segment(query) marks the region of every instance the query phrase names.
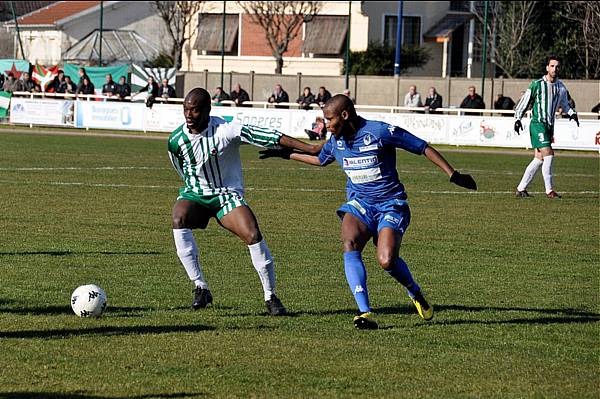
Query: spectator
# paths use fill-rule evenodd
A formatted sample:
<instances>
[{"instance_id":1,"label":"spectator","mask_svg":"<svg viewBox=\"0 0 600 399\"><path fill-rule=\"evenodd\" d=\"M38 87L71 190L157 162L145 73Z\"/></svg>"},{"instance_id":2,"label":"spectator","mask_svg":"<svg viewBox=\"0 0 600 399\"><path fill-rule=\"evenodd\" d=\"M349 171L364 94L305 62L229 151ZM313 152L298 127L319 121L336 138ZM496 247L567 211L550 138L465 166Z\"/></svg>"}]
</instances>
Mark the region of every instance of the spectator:
<instances>
[{"instance_id":1,"label":"spectator","mask_svg":"<svg viewBox=\"0 0 600 399\"><path fill-rule=\"evenodd\" d=\"M66 75L63 82L61 83L57 92L62 93L75 94L77 90L77 88L73 82L72 81L70 76Z\"/></svg>"},{"instance_id":2,"label":"spectator","mask_svg":"<svg viewBox=\"0 0 600 399\"><path fill-rule=\"evenodd\" d=\"M2 73L0 73L0 90L3 90L3 86L5 81L4 74Z\"/></svg>"},{"instance_id":3,"label":"spectator","mask_svg":"<svg viewBox=\"0 0 600 399\"><path fill-rule=\"evenodd\" d=\"M52 82L48 85L47 92L60 93L60 89L61 85L64 81L64 71L62 70L58 70L57 76L55 76Z\"/></svg>"},{"instance_id":4,"label":"spectator","mask_svg":"<svg viewBox=\"0 0 600 399\"><path fill-rule=\"evenodd\" d=\"M598 104L594 106L591 110L591 112L596 113L600 113L600 103L598 103Z\"/></svg>"},{"instance_id":5,"label":"spectator","mask_svg":"<svg viewBox=\"0 0 600 399\"><path fill-rule=\"evenodd\" d=\"M250 101L250 98L247 92L243 89L242 89L240 84L236 83L233 90L230 95L230 99L237 105L235 106L243 106L242 104L247 101Z\"/></svg>"},{"instance_id":6,"label":"spectator","mask_svg":"<svg viewBox=\"0 0 600 399\"><path fill-rule=\"evenodd\" d=\"M481 109L485 109L485 104L482 97L478 94L477 94L474 86L470 86L468 89L468 94L463 100L460 105L460 108ZM465 113L465 115L481 115L481 113Z\"/></svg>"},{"instance_id":7,"label":"spectator","mask_svg":"<svg viewBox=\"0 0 600 399\"><path fill-rule=\"evenodd\" d=\"M277 103L275 104L284 103L288 103L289 101L289 97L287 93L278 82L275 86L274 91L267 101L270 103ZM276 106L276 108L284 108L286 109L290 107L286 106Z\"/></svg>"},{"instance_id":8,"label":"spectator","mask_svg":"<svg viewBox=\"0 0 600 399\"><path fill-rule=\"evenodd\" d=\"M85 68L82 67L81 69L80 67L78 72L80 77L79 82L77 86L77 92L79 92L79 88L83 85L84 78L86 78L86 76L91 83L91 80L87 74Z\"/></svg>"},{"instance_id":9,"label":"spectator","mask_svg":"<svg viewBox=\"0 0 600 399\"><path fill-rule=\"evenodd\" d=\"M83 78L82 85L79 86L77 90L77 94L91 95L95 94L95 88L89 77L86 74Z\"/></svg>"},{"instance_id":10,"label":"spectator","mask_svg":"<svg viewBox=\"0 0 600 399\"><path fill-rule=\"evenodd\" d=\"M348 89L344 89L343 91L343 95L347 96L353 103L355 103L355 99L351 96L351 91Z\"/></svg>"},{"instance_id":11,"label":"spectator","mask_svg":"<svg viewBox=\"0 0 600 399\"><path fill-rule=\"evenodd\" d=\"M22 75L21 89L22 91L33 92L38 92L40 91L39 87L34 81L30 79L30 77L29 73L25 72Z\"/></svg>"},{"instance_id":12,"label":"spectator","mask_svg":"<svg viewBox=\"0 0 600 399\"><path fill-rule=\"evenodd\" d=\"M310 140L325 140L327 132L325 122L322 117L316 117L315 122L313 121L311 130L305 129L305 132L308 136Z\"/></svg>"},{"instance_id":13,"label":"spectator","mask_svg":"<svg viewBox=\"0 0 600 399\"><path fill-rule=\"evenodd\" d=\"M130 85L126 82L126 77L122 75L119 79L119 83L117 86L116 95L120 101L124 101L127 97L131 96L131 89Z\"/></svg>"},{"instance_id":14,"label":"spectator","mask_svg":"<svg viewBox=\"0 0 600 399\"><path fill-rule=\"evenodd\" d=\"M323 86L319 87L319 91L315 100L319 105L321 107L323 107L326 102L332 97L330 92Z\"/></svg>"},{"instance_id":15,"label":"spectator","mask_svg":"<svg viewBox=\"0 0 600 399\"><path fill-rule=\"evenodd\" d=\"M158 96L163 98L166 99L176 97L175 89L170 85L169 84L168 79L164 78L163 80L162 78L162 84L159 89Z\"/></svg>"},{"instance_id":16,"label":"spectator","mask_svg":"<svg viewBox=\"0 0 600 399\"><path fill-rule=\"evenodd\" d=\"M430 87L428 96L426 98L425 105L425 109L426 113L436 113L435 109L443 107L442 106L442 96L438 94L435 88L436 87Z\"/></svg>"},{"instance_id":17,"label":"spectator","mask_svg":"<svg viewBox=\"0 0 600 399\"><path fill-rule=\"evenodd\" d=\"M220 103L223 101L228 100L230 99L229 95L225 92L223 91L222 87L218 87L215 89L215 93L212 98L212 99L217 105L221 105Z\"/></svg>"},{"instance_id":18,"label":"spectator","mask_svg":"<svg viewBox=\"0 0 600 399\"><path fill-rule=\"evenodd\" d=\"M146 105L150 109L153 105L156 97L158 97L159 87L152 76L147 77L147 85L138 91L138 93L145 92L147 92Z\"/></svg>"},{"instance_id":19,"label":"spectator","mask_svg":"<svg viewBox=\"0 0 600 399\"><path fill-rule=\"evenodd\" d=\"M13 73L9 72L5 81L2 88L4 92L10 92L21 91L22 89L21 81L15 78Z\"/></svg>"},{"instance_id":20,"label":"spectator","mask_svg":"<svg viewBox=\"0 0 600 399\"><path fill-rule=\"evenodd\" d=\"M310 87L305 87L303 91L303 94L299 96L296 102L300 105L303 109L308 110L311 108L310 105L315 102L315 98L313 93L311 91Z\"/></svg>"},{"instance_id":21,"label":"spectator","mask_svg":"<svg viewBox=\"0 0 600 399\"><path fill-rule=\"evenodd\" d=\"M498 94L494 103L494 109L499 110L513 110L515 106L515 102L511 99L513 98L503 96L503 94ZM506 116L508 117L513 115L507 113L503 113L502 116Z\"/></svg>"},{"instance_id":22,"label":"spectator","mask_svg":"<svg viewBox=\"0 0 600 399\"><path fill-rule=\"evenodd\" d=\"M417 91L417 89L415 85L413 85L409 87L409 92L405 95L404 104L405 107L422 107L422 103L420 95Z\"/></svg>"},{"instance_id":23,"label":"spectator","mask_svg":"<svg viewBox=\"0 0 600 399\"><path fill-rule=\"evenodd\" d=\"M117 90L117 84L113 81L112 76L111 74L107 74L105 78L107 82L103 85L102 90L102 94L106 96L111 97L115 95Z\"/></svg>"}]
</instances>

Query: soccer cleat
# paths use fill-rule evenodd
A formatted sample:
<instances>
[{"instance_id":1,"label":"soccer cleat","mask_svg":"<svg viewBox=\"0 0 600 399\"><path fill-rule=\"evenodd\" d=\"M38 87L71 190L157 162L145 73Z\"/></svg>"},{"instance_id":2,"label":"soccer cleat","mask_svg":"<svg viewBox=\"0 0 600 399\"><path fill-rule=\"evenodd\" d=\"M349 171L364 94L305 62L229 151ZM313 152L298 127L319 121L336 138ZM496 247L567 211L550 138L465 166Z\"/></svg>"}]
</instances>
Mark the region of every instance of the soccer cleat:
<instances>
[{"instance_id":1,"label":"soccer cleat","mask_svg":"<svg viewBox=\"0 0 600 399\"><path fill-rule=\"evenodd\" d=\"M419 292L411 299L416 308L418 313L421 318L427 321L433 319L433 307L426 301L421 292Z\"/></svg>"},{"instance_id":2,"label":"soccer cleat","mask_svg":"<svg viewBox=\"0 0 600 399\"><path fill-rule=\"evenodd\" d=\"M360 329L378 329L378 325L374 318L374 314L371 312L366 312L359 315L355 316L353 320L355 328Z\"/></svg>"},{"instance_id":3,"label":"soccer cleat","mask_svg":"<svg viewBox=\"0 0 600 399\"><path fill-rule=\"evenodd\" d=\"M532 197L526 190L520 191L517 189L515 193L515 196L518 198L525 198Z\"/></svg>"},{"instance_id":4,"label":"soccer cleat","mask_svg":"<svg viewBox=\"0 0 600 399\"><path fill-rule=\"evenodd\" d=\"M212 303L213 300L211 292L207 289L203 289L199 287L193 288L194 295L194 299L191 307L195 310L202 308L206 308L207 305Z\"/></svg>"},{"instance_id":5,"label":"soccer cleat","mask_svg":"<svg viewBox=\"0 0 600 399\"><path fill-rule=\"evenodd\" d=\"M546 194L547 198L552 199L560 199L561 197L562 196L554 191L552 191Z\"/></svg>"},{"instance_id":6,"label":"soccer cleat","mask_svg":"<svg viewBox=\"0 0 600 399\"><path fill-rule=\"evenodd\" d=\"M270 298L269 300L265 301L265 304L270 315L275 316L280 316L285 315L287 314L287 310L277 296L273 294Z\"/></svg>"}]
</instances>

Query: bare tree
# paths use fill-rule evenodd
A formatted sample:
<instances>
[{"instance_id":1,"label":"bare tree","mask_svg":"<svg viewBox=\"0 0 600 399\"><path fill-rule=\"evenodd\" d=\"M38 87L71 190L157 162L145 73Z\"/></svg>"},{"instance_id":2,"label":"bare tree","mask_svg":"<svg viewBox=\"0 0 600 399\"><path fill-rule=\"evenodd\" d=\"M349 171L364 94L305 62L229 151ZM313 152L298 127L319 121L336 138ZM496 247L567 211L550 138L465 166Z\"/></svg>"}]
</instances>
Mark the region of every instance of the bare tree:
<instances>
[{"instance_id":1,"label":"bare tree","mask_svg":"<svg viewBox=\"0 0 600 399\"><path fill-rule=\"evenodd\" d=\"M565 3L561 16L577 24L578 38L573 44L577 49L576 53L585 70L585 79L595 79L600 77L600 3L593 1L571 1Z\"/></svg>"},{"instance_id":2,"label":"bare tree","mask_svg":"<svg viewBox=\"0 0 600 399\"><path fill-rule=\"evenodd\" d=\"M159 15L166 25L167 31L173 43L170 55L173 59L174 65L178 70L181 66L182 52L185 45L197 31L197 25L193 26L191 23L196 15L200 13L204 7L206 1L154 1L154 5Z\"/></svg>"},{"instance_id":3,"label":"bare tree","mask_svg":"<svg viewBox=\"0 0 600 399\"><path fill-rule=\"evenodd\" d=\"M487 28L488 38L487 46L496 64L508 78L535 74L539 59L544 57L539 30L536 26L536 20L539 15L539 9L535 1L496 1L491 4L488 14ZM476 7L474 15L480 24L484 26L484 12L483 7ZM480 47L483 43L483 29L480 29L474 40Z\"/></svg>"},{"instance_id":4,"label":"bare tree","mask_svg":"<svg viewBox=\"0 0 600 399\"><path fill-rule=\"evenodd\" d=\"M276 61L276 66L275 73L281 74L283 66L283 56L288 50L289 43L298 36L302 29L302 24L310 19L320 11L321 7L321 2L315 1L238 1L238 3L254 23L258 24L263 30Z\"/></svg>"}]
</instances>

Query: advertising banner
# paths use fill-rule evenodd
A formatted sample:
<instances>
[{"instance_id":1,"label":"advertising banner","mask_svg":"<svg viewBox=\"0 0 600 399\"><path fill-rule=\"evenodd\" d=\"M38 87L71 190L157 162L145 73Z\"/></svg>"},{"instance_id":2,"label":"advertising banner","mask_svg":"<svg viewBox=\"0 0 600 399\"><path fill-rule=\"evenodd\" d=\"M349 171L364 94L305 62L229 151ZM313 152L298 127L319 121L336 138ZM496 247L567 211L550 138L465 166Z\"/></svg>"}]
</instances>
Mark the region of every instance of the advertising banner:
<instances>
[{"instance_id":1,"label":"advertising banner","mask_svg":"<svg viewBox=\"0 0 600 399\"><path fill-rule=\"evenodd\" d=\"M135 103L83 101L77 100L77 115L75 127L123 130L144 130L144 124L146 108L145 104Z\"/></svg>"},{"instance_id":2,"label":"advertising banner","mask_svg":"<svg viewBox=\"0 0 600 399\"><path fill-rule=\"evenodd\" d=\"M11 123L36 124L41 125L70 126L74 126L74 100L36 99L16 97L12 97L10 105L10 115L9 119Z\"/></svg>"}]
</instances>

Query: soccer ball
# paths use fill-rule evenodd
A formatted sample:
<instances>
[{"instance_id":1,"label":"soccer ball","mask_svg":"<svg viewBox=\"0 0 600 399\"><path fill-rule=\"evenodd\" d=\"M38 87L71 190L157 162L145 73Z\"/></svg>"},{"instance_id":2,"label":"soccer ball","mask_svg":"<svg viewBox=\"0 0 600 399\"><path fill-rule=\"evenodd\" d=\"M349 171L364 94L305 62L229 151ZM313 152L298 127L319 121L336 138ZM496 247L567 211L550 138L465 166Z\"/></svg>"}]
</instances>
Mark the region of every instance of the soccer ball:
<instances>
[{"instance_id":1,"label":"soccer ball","mask_svg":"<svg viewBox=\"0 0 600 399\"><path fill-rule=\"evenodd\" d=\"M93 284L86 285L82 285L75 289L71 296L71 306L75 314L81 317L100 317L106 308L107 304L107 298L106 294L102 288Z\"/></svg>"}]
</instances>

